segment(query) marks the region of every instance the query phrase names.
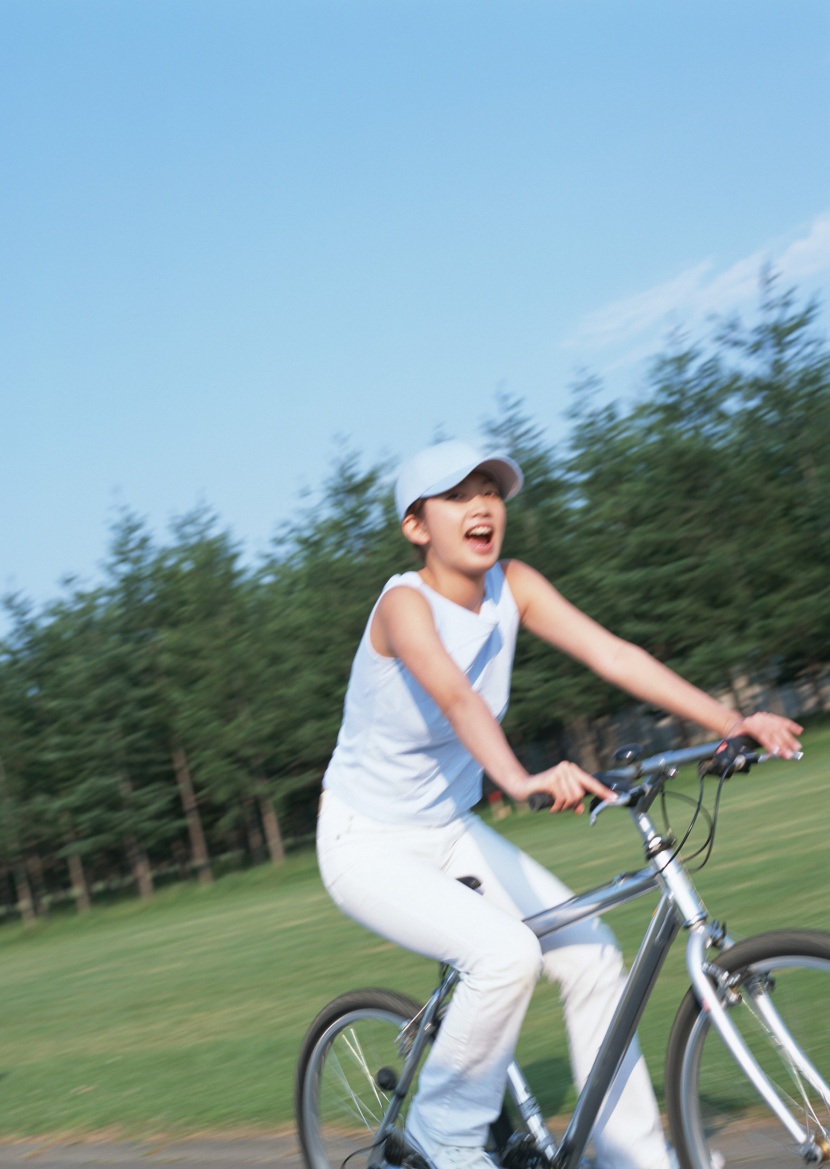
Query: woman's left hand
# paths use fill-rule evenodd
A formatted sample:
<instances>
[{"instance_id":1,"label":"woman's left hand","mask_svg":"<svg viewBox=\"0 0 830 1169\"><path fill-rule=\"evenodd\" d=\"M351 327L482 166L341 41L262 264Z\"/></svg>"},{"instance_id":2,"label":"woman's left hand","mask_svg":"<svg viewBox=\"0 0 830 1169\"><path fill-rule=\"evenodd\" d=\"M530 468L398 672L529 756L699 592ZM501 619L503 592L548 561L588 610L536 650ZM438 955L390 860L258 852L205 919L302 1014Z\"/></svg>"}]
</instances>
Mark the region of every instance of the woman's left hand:
<instances>
[{"instance_id":1,"label":"woman's left hand","mask_svg":"<svg viewBox=\"0 0 830 1169\"><path fill-rule=\"evenodd\" d=\"M803 727L788 718L769 712L757 712L754 714L740 719L728 729L726 737L732 737L743 734L752 736L766 751L789 759L800 750L801 745L797 736L803 731Z\"/></svg>"}]
</instances>

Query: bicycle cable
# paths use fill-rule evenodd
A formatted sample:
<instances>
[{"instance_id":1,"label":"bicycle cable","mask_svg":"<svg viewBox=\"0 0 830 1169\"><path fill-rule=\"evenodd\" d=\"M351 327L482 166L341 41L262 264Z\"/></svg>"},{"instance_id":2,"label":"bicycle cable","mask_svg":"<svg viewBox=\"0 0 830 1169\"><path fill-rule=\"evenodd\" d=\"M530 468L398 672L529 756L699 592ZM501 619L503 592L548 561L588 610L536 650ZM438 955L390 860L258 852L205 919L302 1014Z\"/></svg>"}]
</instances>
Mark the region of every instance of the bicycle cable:
<instances>
[{"instance_id":1,"label":"bicycle cable","mask_svg":"<svg viewBox=\"0 0 830 1169\"><path fill-rule=\"evenodd\" d=\"M346 1167L353 1157L363 1155L370 1155L376 1148L376 1143L371 1144L371 1145L361 1148L356 1149L351 1153L347 1155L345 1159L341 1162L340 1169L346 1169Z\"/></svg>"},{"instance_id":2,"label":"bicycle cable","mask_svg":"<svg viewBox=\"0 0 830 1169\"><path fill-rule=\"evenodd\" d=\"M697 798L675 791L668 792L664 786L661 791L661 806L664 829L669 836L672 832L667 807L667 803L669 798L693 805L694 810L687 828L672 853L672 860L677 858L688 841L700 817L704 818L708 826L704 840L688 857L684 858L684 863L690 872L699 872L708 863L713 850L717 827L720 800L725 777L720 777L711 813L704 805L705 786L703 776L699 776L698 782L699 786ZM703 856L696 866L690 863Z\"/></svg>"}]
</instances>

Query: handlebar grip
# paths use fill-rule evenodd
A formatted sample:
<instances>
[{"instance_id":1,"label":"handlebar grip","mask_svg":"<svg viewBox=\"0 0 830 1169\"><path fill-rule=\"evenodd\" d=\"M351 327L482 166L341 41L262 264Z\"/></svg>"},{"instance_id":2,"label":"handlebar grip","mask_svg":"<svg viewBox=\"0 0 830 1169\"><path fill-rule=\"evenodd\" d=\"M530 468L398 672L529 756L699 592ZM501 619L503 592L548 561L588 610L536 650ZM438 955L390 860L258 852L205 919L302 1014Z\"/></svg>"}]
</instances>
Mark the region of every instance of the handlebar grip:
<instances>
[{"instance_id":1,"label":"handlebar grip","mask_svg":"<svg viewBox=\"0 0 830 1169\"><path fill-rule=\"evenodd\" d=\"M759 745L755 739L748 735L740 735L723 741L710 759L701 762L698 769L701 777L711 775L727 778L737 771L749 772L751 766L758 761L757 750Z\"/></svg>"},{"instance_id":2,"label":"handlebar grip","mask_svg":"<svg viewBox=\"0 0 830 1169\"><path fill-rule=\"evenodd\" d=\"M553 798L549 793L541 792L532 793L528 798L527 804L531 811L536 812L550 808L553 804Z\"/></svg>"}]
</instances>

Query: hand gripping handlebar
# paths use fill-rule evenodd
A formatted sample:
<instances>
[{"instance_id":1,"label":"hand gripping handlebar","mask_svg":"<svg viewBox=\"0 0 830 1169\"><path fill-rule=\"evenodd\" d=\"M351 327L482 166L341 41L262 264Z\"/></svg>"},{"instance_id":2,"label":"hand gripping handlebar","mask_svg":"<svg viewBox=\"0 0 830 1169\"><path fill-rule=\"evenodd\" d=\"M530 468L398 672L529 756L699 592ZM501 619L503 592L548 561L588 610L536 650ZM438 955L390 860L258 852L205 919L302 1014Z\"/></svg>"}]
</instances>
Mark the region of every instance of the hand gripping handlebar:
<instances>
[{"instance_id":1,"label":"hand gripping handlebar","mask_svg":"<svg viewBox=\"0 0 830 1169\"><path fill-rule=\"evenodd\" d=\"M751 766L779 756L758 751L759 744L749 736L741 735L732 738L667 752L641 760L630 762L625 766L597 772L594 776L617 794L617 800L611 801L595 797L591 802L592 822L603 808L632 806L644 794L654 789L648 781L655 776L663 780L674 776L680 767L696 763L701 777L712 775L725 779L737 772L748 772ZM548 793L538 792L531 795L527 802L532 811L538 811L552 807L553 799ZM625 748L623 758L632 759L631 748ZM791 757L796 762L804 756L799 752Z\"/></svg>"}]
</instances>

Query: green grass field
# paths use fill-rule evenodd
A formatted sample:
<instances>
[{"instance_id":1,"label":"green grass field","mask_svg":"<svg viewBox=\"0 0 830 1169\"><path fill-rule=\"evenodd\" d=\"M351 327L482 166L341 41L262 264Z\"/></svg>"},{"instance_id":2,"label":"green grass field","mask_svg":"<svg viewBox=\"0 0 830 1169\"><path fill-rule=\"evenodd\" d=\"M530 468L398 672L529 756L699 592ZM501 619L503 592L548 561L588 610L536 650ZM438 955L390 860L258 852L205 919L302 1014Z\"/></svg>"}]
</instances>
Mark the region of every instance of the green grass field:
<instances>
[{"instance_id":1,"label":"green grass field","mask_svg":"<svg viewBox=\"0 0 830 1169\"><path fill-rule=\"evenodd\" d=\"M132 902L97 909L84 918L57 917L28 932L15 924L0 927L0 1135L104 1131L140 1136L205 1131L264 1132L290 1125L294 1060L304 1032L317 1010L340 991L362 985L387 985L421 998L431 989L436 969L355 927L331 905L320 884L312 854L291 858L280 872L265 868L224 878L208 891L182 886L161 892L150 906ZM769 765L726 786L714 857L697 882L708 906L738 936L786 924L830 928L830 728L806 736L807 759L800 764ZM637 839L625 814L608 813L591 829L586 818L536 816L521 812L503 822L502 831L554 869L575 888L585 888L641 863ZM519 1056L548 1113L558 1111L568 1099L566 1052L555 989L542 985L534 1001ZM641 1027L641 1038L659 1093L662 1088L662 1063L670 1021L687 984L680 945L672 953ZM609 917L629 960L644 929L653 899L621 908ZM687 815L681 806L671 819L680 830Z\"/></svg>"}]
</instances>

